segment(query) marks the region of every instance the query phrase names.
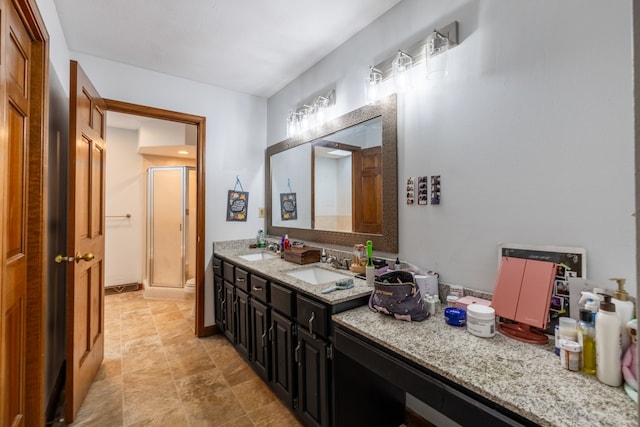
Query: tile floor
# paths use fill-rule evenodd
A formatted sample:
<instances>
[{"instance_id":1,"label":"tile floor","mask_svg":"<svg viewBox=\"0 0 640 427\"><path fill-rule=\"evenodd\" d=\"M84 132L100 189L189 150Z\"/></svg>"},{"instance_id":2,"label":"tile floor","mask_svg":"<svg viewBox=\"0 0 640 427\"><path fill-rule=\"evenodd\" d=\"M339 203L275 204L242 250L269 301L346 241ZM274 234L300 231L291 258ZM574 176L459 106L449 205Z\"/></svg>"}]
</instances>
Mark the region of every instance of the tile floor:
<instances>
[{"instance_id":1,"label":"tile floor","mask_svg":"<svg viewBox=\"0 0 640 427\"><path fill-rule=\"evenodd\" d=\"M267 426L302 426L299 422L236 352L222 335L204 338L195 338L192 311L193 300L167 300L145 299L140 291L105 296L105 354L104 361L72 426L194 426L232 426L236 427Z\"/></svg>"}]
</instances>

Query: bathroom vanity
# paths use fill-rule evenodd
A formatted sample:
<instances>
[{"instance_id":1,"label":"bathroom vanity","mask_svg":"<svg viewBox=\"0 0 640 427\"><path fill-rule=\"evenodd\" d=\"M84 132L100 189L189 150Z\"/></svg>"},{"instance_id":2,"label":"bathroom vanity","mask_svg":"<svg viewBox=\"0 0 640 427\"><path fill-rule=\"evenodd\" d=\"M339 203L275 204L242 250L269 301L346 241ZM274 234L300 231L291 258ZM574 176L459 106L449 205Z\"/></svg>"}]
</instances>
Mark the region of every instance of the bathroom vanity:
<instances>
[{"instance_id":1,"label":"bathroom vanity","mask_svg":"<svg viewBox=\"0 0 640 427\"><path fill-rule=\"evenodd\" d=\"M371 290L363 280L354 279L354 288L323 294L326 284L313 284L298 278L307 276L293 273L312 268L351 277L353 273L336 269L320 263L301 266L276 258L266 259L258 249L248 250L248 241L216 243L214 247L214 272L216 324L261 377L309 426L398 425L403 421L407 392L461 425L601 425L634 426L638 425L637 408L620 387L612 388L599 382L592 376L563 369L551 345L541 346L523 343L499 334L492 338L481 338L467 333L465 328L446 326L441 312L422 322L404 322L369 310L366 306Z\"/></svg>"}]
</instances>

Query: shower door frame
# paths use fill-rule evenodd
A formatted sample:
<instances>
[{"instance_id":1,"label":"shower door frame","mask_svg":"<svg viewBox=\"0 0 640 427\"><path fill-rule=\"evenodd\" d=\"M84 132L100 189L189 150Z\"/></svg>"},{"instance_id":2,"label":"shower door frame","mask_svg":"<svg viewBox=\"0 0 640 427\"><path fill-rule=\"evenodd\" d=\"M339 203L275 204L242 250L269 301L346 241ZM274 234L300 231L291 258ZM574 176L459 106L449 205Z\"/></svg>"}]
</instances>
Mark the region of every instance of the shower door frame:
<instances>
[{"instance_id":1,"label":"shower door frame","mask_svg":"<svg viewBox=\"0 0 640 427\"><path fill-rule=\"evenodd\" d=\"M197 172L197 168L192 166L152 166L147 169L147 223L146 227L147 231L147 264L148 286L173 289L184 288L187 280L187 269L186 265L188 256L188 244L195 244L195 240L189 243L189 227L188 223L189 197L189 172L193 170ZM155 178L152 172L157 171L170 171L168 170L180 171L181 199L180 198L181 223L180 230L181 234L180 241L180 281L179 286L173 286L164 284L154 285L155 280L154 267L155 261L154 230L155 210L154 206L155 194Z\"/></svg>"}]
</instances>

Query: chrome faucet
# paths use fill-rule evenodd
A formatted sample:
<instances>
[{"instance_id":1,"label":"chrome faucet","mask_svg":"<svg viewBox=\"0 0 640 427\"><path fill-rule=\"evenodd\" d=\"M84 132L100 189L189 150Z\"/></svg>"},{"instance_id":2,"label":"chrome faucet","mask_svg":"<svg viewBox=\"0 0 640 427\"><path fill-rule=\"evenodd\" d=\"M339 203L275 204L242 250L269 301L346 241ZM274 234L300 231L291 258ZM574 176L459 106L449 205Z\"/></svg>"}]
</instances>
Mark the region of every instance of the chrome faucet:
<instances>
[{"instance_id":1,"label":"chrome faucet","mask_svg":"<svg viewBox=\"0 0 640 427\"><path fill-rule=\"evenodd\" d=\"M280 246L279 244L275 242L271 242L267 247L268 252L269 251L278 252L280 251Z\"/></svg>"},{"instance_id":2,"label":"chrome faucet","mask_svg":"<svg viewBox=\"0 0 640 427\"><path fill-rule=\"evenodd\" d=\"M331 265L332 266L337 269L342 269L347 270L350 268L351 260L347 258L340 262L337 257L333 256L329 256L326 260L326 263Z\"/></svg>"}]
</instances>

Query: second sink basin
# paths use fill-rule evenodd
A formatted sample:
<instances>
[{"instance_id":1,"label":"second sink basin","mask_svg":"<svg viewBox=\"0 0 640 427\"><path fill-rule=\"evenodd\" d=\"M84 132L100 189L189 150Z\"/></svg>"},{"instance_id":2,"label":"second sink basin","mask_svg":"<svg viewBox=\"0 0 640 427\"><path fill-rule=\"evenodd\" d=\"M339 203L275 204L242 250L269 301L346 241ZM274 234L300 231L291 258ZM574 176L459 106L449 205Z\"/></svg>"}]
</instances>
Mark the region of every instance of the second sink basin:
<instances>
[{"instance_id":1,"label":"second sink basin","mask_svg":"<svg viewBox=\"0 0 640 427\"><path fill-rule=\"evenodd\" d=\"M238 256L241 258L247 261L252 261L265 260L275 258L277 257L277 255L265 252L259 252L255 253L252 253Z\"/></svg>"},{"instance_id":2,"label":"second sink basin","mask_svg":"<svg viewBox=\"0 0 640 427\"><path fill-rule=\"evenodd\" d=\"M310 267L310 268L292 271L285 273L288 275L311 284L326 284L335 281L348 279L351 277L321 268L315 267Z\"/></svg>"}]
</instances>

